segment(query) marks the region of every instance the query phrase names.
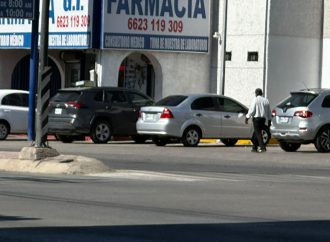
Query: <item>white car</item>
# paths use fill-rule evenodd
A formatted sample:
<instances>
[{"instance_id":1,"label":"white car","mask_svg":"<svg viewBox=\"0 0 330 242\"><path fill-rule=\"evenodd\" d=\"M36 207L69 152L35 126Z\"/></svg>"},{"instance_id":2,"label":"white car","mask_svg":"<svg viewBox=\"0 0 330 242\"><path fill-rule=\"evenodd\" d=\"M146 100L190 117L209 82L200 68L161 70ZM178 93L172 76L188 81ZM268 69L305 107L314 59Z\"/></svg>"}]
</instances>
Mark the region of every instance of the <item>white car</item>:
<instances>
[{"instance_id":1,"label":"white car","mask_svg":"<svg viewBox=\"0 0 330 242\"><path fill-rule=\"evenodd\" d=\"M154 143L158 146L163 146L169 143L180 141L186 146L197 146L201 138L216 138L221 140L226 146L234 146L239 139L254 139L254 134L252 121L245 125L245 117L248 110L244 105L233 99L225 96L213 94L184 94L182 95L174 95L166 97L158 102L153 106L142 107L140 111L140 115L136 125L138 134L151 136ZM264 126L266 128L262 131L264 142L268 142L270 138L270 133L268 127Z\"/></svg>"},{"instance_id":2,"label":"white car","mask_svg":"<svg viewBox=\"0 0 330 242\"><path fill-rule=\"evenodd\" d=\"M22 90L4 89L0 89L0 140L3 140L7 138L8 134L13 133L27 133L28 123L28 114L29 106L28 108L29 92Z\"/></svg>"}]
</instances>

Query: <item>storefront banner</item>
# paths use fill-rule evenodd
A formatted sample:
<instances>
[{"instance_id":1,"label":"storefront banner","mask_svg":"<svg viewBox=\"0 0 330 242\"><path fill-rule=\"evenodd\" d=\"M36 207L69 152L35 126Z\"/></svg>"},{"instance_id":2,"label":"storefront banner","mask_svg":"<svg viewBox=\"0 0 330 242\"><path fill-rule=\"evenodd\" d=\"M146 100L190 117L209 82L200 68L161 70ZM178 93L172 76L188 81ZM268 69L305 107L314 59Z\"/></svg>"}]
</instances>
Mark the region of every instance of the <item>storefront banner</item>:
<instances>
[{"instance_id":1,"label":"storefront banner","mask_svg":"<svg viewBox=\"0 0 330 242\"><path fill-rule=\"evenodd\" d=\"M49 23L49 48L89 48L91 44L91 34L93 14L93 0L50 0ZM32 21L25 19L18 19L0 18L0 48L31 48L31 37ZM39 23L39 32L40 30L41 23ZM40 11L41 13L42 6L40 6Z\"/></svg>"},{"instance_id":2,"label":"storefront banner","mask_svg":"<svg viewBox=\"0 0 330 242\"><path fill-rule=\"evenodd\" d=\"M167 51L192 52L208 52L210 31L210 0L103 0L102 48L107 49L137 49Z\"/></svg>"}]
</instances>

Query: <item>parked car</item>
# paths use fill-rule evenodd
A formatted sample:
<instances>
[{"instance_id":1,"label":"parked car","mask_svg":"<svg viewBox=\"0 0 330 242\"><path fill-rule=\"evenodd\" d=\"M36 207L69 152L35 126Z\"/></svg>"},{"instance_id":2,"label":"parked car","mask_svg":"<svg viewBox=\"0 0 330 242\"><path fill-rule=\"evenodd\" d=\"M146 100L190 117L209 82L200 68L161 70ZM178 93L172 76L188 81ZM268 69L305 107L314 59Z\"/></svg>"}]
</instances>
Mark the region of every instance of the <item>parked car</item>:
<instances>
[{"instance_id":1,"label":"parked car","mask_svg":"<svg viewBox=\"0 0 330 242\"><path fill-rule=\"evenodd\" d=\"M28 91L9 89L0 89L0 140L5 140L10 133L27 133L28 123L28 107L29 93Z\"/></svg>"},{"instance_id":2,"label":"parked car","mask_svg":"<svg viewBox=\"0 0 330 242\"><path fill-rule=\"evenodd\" d=\"M71 142L75 140L81 140L86 136L90 136L94 143L106 143L110 140L112 136L130 136L137 142L143 142L149 137L141 135L138 135L136 131L136 124L140 107L146 105L151 105L154 103L151 98L135 90L112 87L88 87L84 88L72 88L62 89L50 100L49 121L49 133L54 135L63 142Z\"/></svg>"},{"instance_id":3,"label":"parked car","mask_svg":"<svg viewBox=\"0 0 330 242\"><path fill-rule=\"evenodd\" d=\"M252 139L254 134L251 122L245 125L245 116L249 109L239 102L229 97L213 94L191 94L189 95L174 95L166 97L158 102L153 106L141 107L140 116L137 123L137 130L139 134L152 136L153 142L158 146L163 146L168 143L181 141L184 146L197 146L202 138L219 138L226 146L232 146L236 144L239 139ZM265 142L269 142L270 136L269 129L265 127L265 130L262 132Z\"/></svg>"},{"instance_id":4,"label":"parked car","mask_svg":"<svg viewBox=\"0 0 330 242\"><path fill-rule=\"evenodd\" d=\"M271 132L273 137L278 140L281 148L286 151L291 152L297 151L300 148L301 144L306 144L313 143L319 152L330 152L330 89L306 89L303 90L291 92L291 95L278 104L272 112L273 117L272 121Z\"/></svg>"}]
</instances>

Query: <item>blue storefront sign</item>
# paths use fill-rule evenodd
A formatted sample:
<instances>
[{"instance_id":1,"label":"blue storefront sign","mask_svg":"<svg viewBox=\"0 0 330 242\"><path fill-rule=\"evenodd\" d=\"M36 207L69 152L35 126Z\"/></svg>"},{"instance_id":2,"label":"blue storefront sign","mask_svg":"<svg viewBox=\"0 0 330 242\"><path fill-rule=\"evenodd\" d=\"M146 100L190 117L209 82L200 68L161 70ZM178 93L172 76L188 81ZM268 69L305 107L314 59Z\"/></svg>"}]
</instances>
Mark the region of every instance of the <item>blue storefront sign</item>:
<instances>
[{"instance_id":1,"label":"blue storefront sign","mask_svg":"<svg viewBox=\"0 0 330 242\"><path fill-rule=\"evenodd\" d=\"M210 25L210 0L142 0L138 1L126 0L104 0L103 4L102 43L101 45L103 49L126 49L149 50L167 51L190 52L208 52L209 47Z\"/></svg>"},{"instance_id":2,"label":"blue storefront sign","mask_svg":"<svg viewBox=\"0 0 330 242\"><path fill-rule=\"evenodd\" d=\"M76 49L84 49L92 47L92 35L91 37L93 22L93 0L50 0L49 21L49 48ZM0 48L11 48L15 49L20 48L31 48L31 26L32 20L24 19L0 18ZM21 0L13 0L14 2ZM24 0L24 3L28 1Z\"/></svg>"}]
</instances>

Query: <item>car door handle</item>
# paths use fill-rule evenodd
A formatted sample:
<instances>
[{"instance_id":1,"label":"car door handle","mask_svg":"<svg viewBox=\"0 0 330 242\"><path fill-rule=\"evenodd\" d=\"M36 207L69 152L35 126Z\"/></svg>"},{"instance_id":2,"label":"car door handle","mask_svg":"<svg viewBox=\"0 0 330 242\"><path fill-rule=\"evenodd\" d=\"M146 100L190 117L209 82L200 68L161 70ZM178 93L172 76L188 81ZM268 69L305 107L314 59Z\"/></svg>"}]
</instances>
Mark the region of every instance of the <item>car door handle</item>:
<instances>
[{"instance_id":1,"label":"car door handle","mask_svg":"<svg viewBox=\"0 0 330 242\"><path fill-rule=\"evenodd\" d=\"M225 114L224 118L228 119L232 117L230 115L226 115Z\"/></svg>"},{"instance_id":2,"label":"car door handle","mask_svg":"<svg viewBox=\"0 0 330 242\"><path fill-rule=\"evenodd\" d=\"M198 117L204 116L200 113L198 113L196 114L194 115Z\"/></svg>"}]
</instances>

